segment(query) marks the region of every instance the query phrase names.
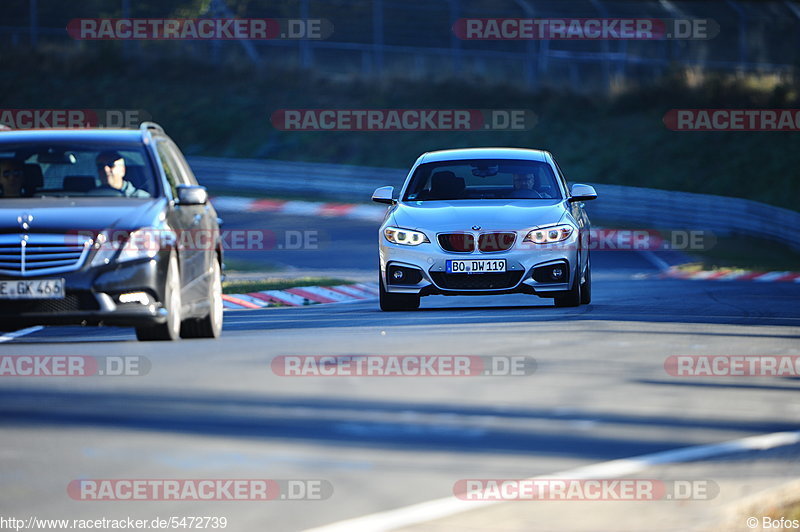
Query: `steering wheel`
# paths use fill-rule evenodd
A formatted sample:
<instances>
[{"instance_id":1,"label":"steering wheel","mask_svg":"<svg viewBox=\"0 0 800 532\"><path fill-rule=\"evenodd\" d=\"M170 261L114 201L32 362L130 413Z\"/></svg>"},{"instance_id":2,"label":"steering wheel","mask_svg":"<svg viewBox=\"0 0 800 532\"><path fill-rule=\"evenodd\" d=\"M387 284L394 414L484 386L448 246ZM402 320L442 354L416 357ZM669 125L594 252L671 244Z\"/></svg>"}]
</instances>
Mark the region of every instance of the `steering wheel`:
<instances>
[{"instance_id":1,"label":"steering wheel","mask_svg":"<svg viewBox=\"0 0 800 532\"><path fill-rule=\"evenodd\" d=\"M100 186L89 190L84 193L88 196L125 196L125 194L119 189L112 187L108 185L102 185Z\"/></svg>"}]
</instances>

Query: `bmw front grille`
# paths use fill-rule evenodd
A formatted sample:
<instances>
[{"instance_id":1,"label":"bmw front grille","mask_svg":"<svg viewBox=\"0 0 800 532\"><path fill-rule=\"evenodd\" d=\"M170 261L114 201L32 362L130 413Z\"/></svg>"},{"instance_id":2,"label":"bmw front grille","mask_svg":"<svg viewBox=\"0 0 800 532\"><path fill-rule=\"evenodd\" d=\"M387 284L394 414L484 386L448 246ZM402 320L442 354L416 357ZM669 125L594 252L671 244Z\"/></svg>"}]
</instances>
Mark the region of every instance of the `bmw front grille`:
<instances>
[{"instance_id":1,"label":"bmw front grille","mask_svg":"<svg viewBox=\"0 0 800 532\"><path fill-rule=\"evenodd\" d=\"M487 232L478 234L477 243L477 247L480 252L485 253L489 253L505 251L512 247L516 239L516 233L512 232ZM474 235L470 233L441 233L437 237L439 243L443 250L448 252L463 253L471 253L475 251L476 245L476 239Z\"/></svg>"}]
</instances>

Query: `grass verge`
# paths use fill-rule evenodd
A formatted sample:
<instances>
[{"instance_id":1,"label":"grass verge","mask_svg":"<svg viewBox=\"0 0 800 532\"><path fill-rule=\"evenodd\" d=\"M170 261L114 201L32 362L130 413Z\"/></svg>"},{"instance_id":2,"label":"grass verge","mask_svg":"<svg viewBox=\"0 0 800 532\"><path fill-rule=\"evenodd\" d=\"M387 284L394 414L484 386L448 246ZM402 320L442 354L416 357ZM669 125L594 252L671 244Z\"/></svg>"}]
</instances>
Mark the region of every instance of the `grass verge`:
<instances>
[{"instance_id":1,"label":"grass verge","mask_svg":"<svg viewBox=\"0 0 800 532\"><path fill-rule=\"evenodd\" d=\"M781 508L781 512L782 516L787 520L796 520L800 521L800 499L799 499L788 505Z\"/></svg>"}]
</instances>

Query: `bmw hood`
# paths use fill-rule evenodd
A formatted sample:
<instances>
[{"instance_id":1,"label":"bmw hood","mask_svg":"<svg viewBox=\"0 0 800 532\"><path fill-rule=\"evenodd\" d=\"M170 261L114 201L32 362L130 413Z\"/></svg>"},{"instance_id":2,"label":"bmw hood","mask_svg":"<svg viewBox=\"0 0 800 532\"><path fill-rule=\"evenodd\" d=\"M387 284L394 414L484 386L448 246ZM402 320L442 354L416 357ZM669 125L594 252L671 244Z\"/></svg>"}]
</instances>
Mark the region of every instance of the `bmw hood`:
<instances>
[{"instance_id":1,"label":"bmw hood","mask_svg":"<svg viewBox=\"0 0 800 532\"><path fill-rule=\"evenodd\" d=\"M390 219L391 224L402 228L432 231L470 231L474 230L487 231L518 231L538 226L558 223L568 214L563 200L459 200L455 201L433 201L406 203L397 205Z\"/></svg>"}]
</instances>

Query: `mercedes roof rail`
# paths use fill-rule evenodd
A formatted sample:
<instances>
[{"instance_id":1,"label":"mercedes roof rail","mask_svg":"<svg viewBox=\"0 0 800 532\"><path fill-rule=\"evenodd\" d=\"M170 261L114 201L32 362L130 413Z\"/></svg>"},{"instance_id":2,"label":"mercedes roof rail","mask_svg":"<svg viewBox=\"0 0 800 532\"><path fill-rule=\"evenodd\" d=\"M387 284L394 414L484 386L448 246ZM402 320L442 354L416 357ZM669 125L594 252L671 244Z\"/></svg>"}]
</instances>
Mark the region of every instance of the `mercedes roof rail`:
<instances>
[{"instance_id":1,"label":"mercedes roof rail","mask_svg":"<svg viewBox=\"0 0 800 532\"><path fill-rule=\"evenodd\" d=\"M140 124L139 129L143 132L155 131L157 133L165 134L163 127L156 123L151 121L145 121Z\"/></svg>"}]
</instances>

